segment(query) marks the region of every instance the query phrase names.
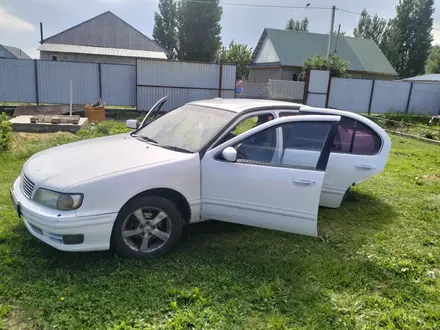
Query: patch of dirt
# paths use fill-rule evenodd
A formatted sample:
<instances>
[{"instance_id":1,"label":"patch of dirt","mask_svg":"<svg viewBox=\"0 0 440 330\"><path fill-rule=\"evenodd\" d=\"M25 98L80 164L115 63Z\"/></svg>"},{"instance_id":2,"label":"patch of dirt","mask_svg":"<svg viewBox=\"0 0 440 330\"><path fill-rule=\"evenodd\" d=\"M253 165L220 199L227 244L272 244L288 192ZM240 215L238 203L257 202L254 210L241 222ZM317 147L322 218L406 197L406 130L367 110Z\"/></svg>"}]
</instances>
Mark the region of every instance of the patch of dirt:
<instances>
[{"instance_id":1,"label":"patch of dirt","mask_svg":"<svg viewBox=\"0 0 440 330\"><path fill-rule=\"evenodd\" d=\"M7 329L12 330L29 330L34 329L34 328L28 325L26 321L22 316L21 314L16 311L12 311L8 314L7 319Z\"/></svg>"},{"instance_id":2,"label":"patch of dirt","mask_svg":"<svg viewBox=\"0 0 440 330\"><path fill-rule=\"evenodd\" d=\"M24 144L38 142L42 142L58 137L66 136L64 137L71 137L75 135L72 133L66 132L44 133L30 133L18 132L14 132L13 135L14 136L13 143L13 148L17 148L21 146Z\"/></svg>"},{"instance_id":3,"label":"patch of dirt","mask_svg":"<svg viewBox=\"0 0 440 330\"><path fill-rule=\"evenodd\" d=\"M440 172L439 174L435 174L427 175L423 176L424 180L428 182L439 181L440 179Z\"/></svg>"}]
</instances>

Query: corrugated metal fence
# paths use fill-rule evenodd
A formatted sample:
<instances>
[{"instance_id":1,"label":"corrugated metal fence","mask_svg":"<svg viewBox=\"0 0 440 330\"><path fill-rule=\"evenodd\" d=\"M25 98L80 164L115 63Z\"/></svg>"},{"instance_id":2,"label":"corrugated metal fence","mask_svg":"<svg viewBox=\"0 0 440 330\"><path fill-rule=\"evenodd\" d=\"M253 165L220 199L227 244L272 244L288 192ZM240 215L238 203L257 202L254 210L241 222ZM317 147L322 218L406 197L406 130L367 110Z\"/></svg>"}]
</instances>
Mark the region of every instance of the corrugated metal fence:
<instances>
[{"instance_id":1,"label":"corrugated metal fence","mask_svg":"<svg viewBox=\"0 0 440 330\"><path fill-rule=\"evenodd\" d=\"M121 65L115 64L28 60L0 59L0 101L11 102L62 104L69 104L69 87L71 79L73 86L73 104L84 104L100 98L109 105L134 106L141 110L148 109L160 98L166 95L170 96L166 106L168 110L190 101L217 97L230 98L235 97L235 66L199 63L177 62L154 60L138 60L136 65Z\"/></svg>"},{"instance_id":2,"label":"corrugated metal fence","mask_svg":"<svg viewBox=\"0 0 440 330\"><path fill-rule=\"evenodd\" d=\"M137 105L139 110L146 110L151 108L158 99L166 95L170 95L162 110L169 110L188 102L197 100L214 98L220 95L224 98L233 98L235 95L235 66L200 63L174 62L169 62L158 60L137 60Z\"/></svg>"},{"instance_id":3,"label":"corrugated metal fence","mask_svg":"<svg viewBox=\"0 0 440 330\"><path fill-rule=\"evenodd\" d=\"M440 84L435 84L417 83L402 81L369 80L361 79L337 78L329 79L321 73L326 71L316 71L312 70L310 76L308 83L308 95L306 103L313 106L326 107L345 110L360 113L385 113L390 111L405 112L411 112L429 115L436 115L440 113ZM320 93L315 97L316 86L319 86ZM327 98L327 90L324 94L320 94L328 89L329 93ZM315 87L311 91L311 86Z\"/></svg>"}]
</instances>

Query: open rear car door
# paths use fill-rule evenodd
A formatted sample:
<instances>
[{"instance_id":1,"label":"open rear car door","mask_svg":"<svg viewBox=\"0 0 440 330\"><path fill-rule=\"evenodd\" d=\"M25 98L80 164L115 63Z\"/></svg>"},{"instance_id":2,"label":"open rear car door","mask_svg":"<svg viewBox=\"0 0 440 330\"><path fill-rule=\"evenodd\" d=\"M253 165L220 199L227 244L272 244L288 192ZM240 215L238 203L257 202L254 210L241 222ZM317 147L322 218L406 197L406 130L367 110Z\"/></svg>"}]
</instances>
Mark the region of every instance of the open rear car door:
<instances>
[{"instance_id":1,"label":"open rear car door","mask_svg":"<svg viewBox=\"0 0 440 330\"><path fill-rule=\"evenodd\" d=\"M276 119L256 127L209 150L203 157L201 163L201 178L202 218L219 220L294 233L317 236L317 220L319 201L330 152L340 118L339 116L302 116L298 115ZM306 129L322 129L323 140L314 141L319 152L319 156L314 164L304 166L302 160L291 156L291 151L297 147L302 134L297 133Z\"/></svg>"}]
</instances>

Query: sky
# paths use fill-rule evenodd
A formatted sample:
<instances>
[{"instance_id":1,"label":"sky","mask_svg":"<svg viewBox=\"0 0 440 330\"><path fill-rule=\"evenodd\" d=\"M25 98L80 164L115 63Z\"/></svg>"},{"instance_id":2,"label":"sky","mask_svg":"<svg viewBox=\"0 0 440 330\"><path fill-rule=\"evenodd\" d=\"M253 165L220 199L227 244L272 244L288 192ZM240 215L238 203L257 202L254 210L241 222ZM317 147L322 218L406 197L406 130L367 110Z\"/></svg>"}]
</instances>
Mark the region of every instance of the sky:
<instances>
[{"instance_id":1,"label":"sky","mask_svg":"<svg viewBox=\"0 0 440 330\"><path fill-rule=\"evenodd\" d=\"M44 38L49 37L104 12L109 10L146 35L151 37L154 23L154 13L157 9L158 0L0 0L0 44L19 47L34 59L39 57L37 50L40 38L39 22L44 24ZM288 19L292 18L302 20L306 15L309 20L309 32L325 33L329 31L331 11L327 9L317 9L312 7L320 7L329 8L334 4L337 8L359 13L365 8L371 14L377 13L380 17L389 18L395 16L395 6L399 0L252 0L219 0L223 3L222 30L222 40L225 45L233 41L255 47L264 28L276 28L283 29ZM340 23L341 29L351 35L360 15L337 10L335 20L335 31ZM226 3L296 6L301 8L272 8L233 6ZM434 13L434 27L439 29L433 31L435 41L440 43L440 10ZM310 7L305 9L306 3L310 3Z\"/></svg>"}]
</instances>

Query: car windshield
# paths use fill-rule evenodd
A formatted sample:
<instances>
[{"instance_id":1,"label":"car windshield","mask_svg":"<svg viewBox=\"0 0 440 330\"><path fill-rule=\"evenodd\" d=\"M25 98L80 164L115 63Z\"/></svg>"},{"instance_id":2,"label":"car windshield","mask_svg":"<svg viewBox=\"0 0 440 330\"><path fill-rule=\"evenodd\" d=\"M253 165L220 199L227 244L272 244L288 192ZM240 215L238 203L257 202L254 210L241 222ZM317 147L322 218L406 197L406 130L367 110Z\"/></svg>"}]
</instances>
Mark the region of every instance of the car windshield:
<instances>
[{"instance_id":1,"label":"car windshield","mask_svg":"<svg viewBox=\"0 0 440 330\"><path fill-rule=\"evenodd\" d=\"M158 145L183 151L197 152L207 143L234 117L235 113L230 111L188 104L172 111L160 117L134 134L153 143L157 143Z\"/></svg>"}]
</instances>

